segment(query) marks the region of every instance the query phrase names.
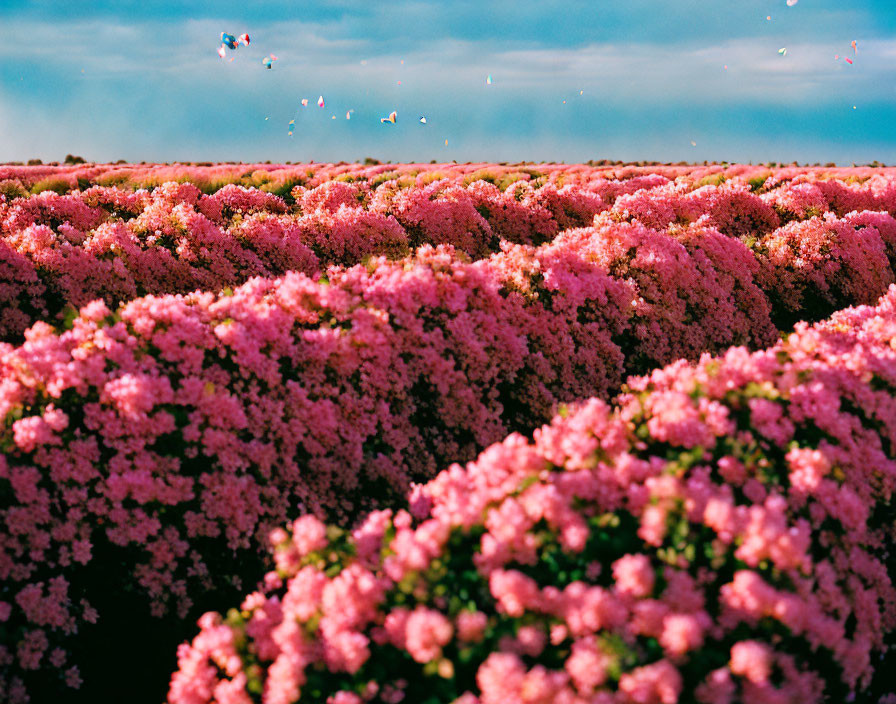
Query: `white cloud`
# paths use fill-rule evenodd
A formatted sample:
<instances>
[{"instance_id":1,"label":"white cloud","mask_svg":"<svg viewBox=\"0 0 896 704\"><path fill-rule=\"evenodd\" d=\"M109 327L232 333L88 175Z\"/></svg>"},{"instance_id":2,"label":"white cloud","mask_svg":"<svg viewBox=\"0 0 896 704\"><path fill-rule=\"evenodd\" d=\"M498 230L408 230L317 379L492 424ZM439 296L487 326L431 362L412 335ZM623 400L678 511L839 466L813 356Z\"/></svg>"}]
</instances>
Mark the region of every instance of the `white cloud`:
<instances>
[{"instance_id":1,"label":"white cloud","mask_svg":"<svg viewBox=\"0 0 896 704\"><path fill-rule=\"evenodd\" d=\"M130 76L151 90L155 84L211 86L238 91L257 89L260 82L303 85L316 83L337 91L393 87L400 81L425 95L447 90L456 95L477 88L488 72L495 76L495 94L536 97L577 88L600 92L609 101L637 100L649 103L678 100L714 103L729 101L785 104L828 99L839 91L861 92L867 99L893 95L887 88L896 80L896 40L864 41L852 67L832 59L837 46L826 42L788 42L786 37L745 38L710 44L697 43L672 45L604 42L573 48L552 48L531 43L442 39L422 45L413 44L403 53L389 52L373 41L341 37L338 24L289 21L267 23L253 30L253 44L228 53L234 62L222 61L215 53L221 27L237 33L247 29L235 21L204 19L168 24L155 22L81 21L58 25L30 20L12 20L0 45L0 59L29 59L64 80L79 79L83 69L86 93L98 89L89 82ZM271 75L263 76L259 60L271 51L280 58ZM434 8L411 2L402 6L407 13L429 16ZM781 58L776 50L785 45L789 52ZM839 53L851 52L847 44Z\"/></svg>"}]
</instances>

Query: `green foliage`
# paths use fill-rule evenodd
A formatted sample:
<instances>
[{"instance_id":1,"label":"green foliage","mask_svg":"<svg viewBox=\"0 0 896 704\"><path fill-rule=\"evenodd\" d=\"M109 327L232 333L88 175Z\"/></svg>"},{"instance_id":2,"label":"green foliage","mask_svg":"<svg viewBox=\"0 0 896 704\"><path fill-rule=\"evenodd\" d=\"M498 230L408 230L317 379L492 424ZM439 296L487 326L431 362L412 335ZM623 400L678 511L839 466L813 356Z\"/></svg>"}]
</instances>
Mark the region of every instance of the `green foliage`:
<instances>
[{"instance_id":1,"label":"green foliage","mask_svg":"<svg viewBox=\"0 0 896 704\"><path fill-rule=\"evenodd\" d=\"M507 190L512 184L522 180L527 180L528 174L521 172L513 172L509 173L503 174L496 179L495 184L502 192Z\"/></svg>"},{"instance_id":2,"label":"green foliage","mask_svg":"<svg viewBox=\"0 0 896 704\"><path fill-rule=\"evenodd\" d=\"M728 179L724 173L717 173L705 177L701 179L695 184L695 188L697 188L709 185L714 186L720 186Z\"/></svg>"},{"instance_id":3,"label":"green foliage","mask_svg":"<svg viewBox=\"0 0 896 704\"><path fill-rule=\"evenodd\" d=\"M295 187L300 186L304 184L304 179L300 178L292 178L276 181L271 180L264 183L259 187L259 190L277 195L285 200L291 206L295 201L292 192Z\"/></svg>"},{"instance_id":4,"label":"green foliage","mask_svg":"<svg viewBox=\"0 0 896 704\"><path fill-rule=\"evenodd\" d=\"M495 173L488 169L480 169L464 176L462 182L465 187L477 181L484 181L492 184L496 184L497 177Z\"/></svg>"},{"instance_id":5,"label":"green foliage","mask_svg":"<svg viewBox=\"0 0 896 704\"><path fill-rule=\"evenodd\" d=\"M53 191L61 195L68 193L71 189L71 185L67 180L60 178L56 178L50 177L39 181L34 184L31 189L31 193L35 195L45 191Z\"/></svg>"},{"instance_id":6,"label":"green foliage","mask_svg":"<svg viewBox=\"0 0 896 704\"><path fill-rule=\"evenodd\" d=\"M8 179L0 181L0 195L4 196L9 200L20 197L25 197L28 195L28 191L18 179Z\"/></svg>"},{"instance_id":7,"label":"green foliage","mask_svg":"<svg viewBox=\"0 0 896 704\"><path fill-rule=\"evenodd\" d=\"M118 171L109 172L99 176L94 180L97 185L108 187L123 187L127 185L130 186L131 172L127 170L120 170Z\"/></svg>"},{"instance_id":8,"label":"green foliage","mask_svg":"<svg viewBox=\"0 0 896 704\"><path fill-rule=\"evenodd\" d=\"M369 184L372 189L376 188L390 180L398 179L402 176L402 172L396 171L386 171L370 179Z\"/></svg>"}]
</instances>

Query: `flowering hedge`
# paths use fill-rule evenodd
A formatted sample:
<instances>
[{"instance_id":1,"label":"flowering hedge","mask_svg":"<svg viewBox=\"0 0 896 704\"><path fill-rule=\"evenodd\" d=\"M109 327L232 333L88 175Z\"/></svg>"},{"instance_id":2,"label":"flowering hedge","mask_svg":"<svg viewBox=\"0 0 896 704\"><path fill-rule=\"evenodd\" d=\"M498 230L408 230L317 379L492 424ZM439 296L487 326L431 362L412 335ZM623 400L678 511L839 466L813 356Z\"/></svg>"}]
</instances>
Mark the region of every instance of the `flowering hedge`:
<instances>
[{"instance_id":1,"label":"flowering hedge","mask_svg":"<svg viewBox=\"0 0 896 704\"><path fill-rule=\"evenodd\" d=\"M844 220L852 213L896 214L895 180L879 173L862 183L818 179L808 172L785 179L785 170L767 178L757 194L746 173L723 171L707 186L697 177L707 169L666 169L675 182L660 174L620 173L582 167L544 166L544 173L507 167L429 166L406 165L387 172L383 166L342 170L332 167L308 168L301 185L282 190L284 197L265 190L264 170L250 171L249 186L222 181L204 193L194 185L146 177L149 190L89 184L100 178L104 167L91 167L75 180L85 188L61 194L49 189L30 196L21 180L0 180L0 233L0 305L0 339L20 343L24 330L38 320L55 321L64 313L101 297L111 308L138 296L236 287L254 276L274 277L293 270L313 276L330 265L352 266L371 256L398 258L425 244L450 244L477 260L499 252L504 241L532 246L549 243L565 230L592 225L595 216L605 212L612 222L632 221L660 231L699 222L748 244L759 259L775 248L792 236L780 225L833 212ZM790 326L797 316L798 297L786 293L777 299L789 312L774 319L779 325ZM146 173L203 179L202 167L181 172L147 167ZM778 253L777 266L807 267L799 252L788 262ZM38 167L5 170L21 177ZM812 316L817 320L835 309L839 302ZM817 268L822 250L807 265ZM769 287L781 284L771 277Z\"/></svg>"},{"instance_id":2,"label":"flowering hedge","mask_svg":"<svg viewBox=\"0 0 896 704\"><path fill-rule=\"evenodd\" d=\"M599 196L551 186L512 195L480 181L469 191L442 180L420 189L382 189L371 199L369 187L330 181L312 189L294 188L295 212L287 213L286 202L271 193L229 184L207 196L190 184L165 183L151 191L132 192L97 186L63 195L50 191L0 204L0 240L8 270L0 271L6 312L0 320L0 339L18 340L25 329L38 320L53 320L65 307L79 307L100 297L111 307L146 294L184 293L197 289L216 291L242 284L252 276L277 276L292 270L314 275L332 264L350 266L376 255L399 258L423 244L450 244L478 259L498 251L501 239L519 243L547 242L559 231L560 224L589 224L594 213L605 207ZM480 211L495 221L495 232ZM574 220L566 213L579 213Z\"/></svg>"},{"instance_id":3,"label":"flowering hedge","mask_svg":"<svg viewBox=\"0 0 896 704\"><path fill-rule=\"evenodd\" d=\"M306 510L347 524L369 509L404 505L406 489L454 461L466 461L512 432L528 434L553 416L559 404L615 394L626 375L736 345L764 348L797 319L819 320L841 306L873 302L895 278L896 230L893 180L878 173L864 183L830 182L780 170L754 183L745 167L717 173L711 169L603 170L580 167L415 166L352 168L322 166L272 193L258 173L252 186L222 180L212 188L169 182L170 170L146 167L149 191L90 184L116 173L97 166L66 195L47 190L26 198L23 184L0 193L0 337L25 343L0 348L0 690L25 697L25 682L78 684L77 660L68 653L76 633L105 614L119 591L161 613L191 614L211 596L241 591L260 572L268 532ZM701 182L715 174L730 174L730 182ZM58 314L68 309L67 329L60 330Z\"/></svg>"},{"instance_id":4,"label":"flowering hedge","mask_svg":"<svg viewBox=\"0 0 896 704\"><path fill-rule=\"evenodd\" d=\"M403 231L394 219L347 206L334 213L314 210L301 217L286 214L283 200L258 190L226 186L211 196L203 196L194 186L169 183L152 191L128 194L112 189L91 188L81 193L61 196L51 192L13 201L0 214L3 250L12 249L17 256L16 271L2 272L4 287L9 290L10 306L21 312L15 319L0 319L0 337L13 340L38 319L51 319L67 306L80 307L100 297L112 306L146 294L184 293L198 289L217 291L242 284L252 276L276 276L292 270L315 274L329 263L352 264L371 254L405 255L408 245ZM30 307L17 302L26 297Z\"/></svg>"},{"instance_id":5,"label":"flowering hedge","mask_svg":"<svg viewBox=\"0 0 896 704\"><path fill-rule=\"evenodd\" d=\"M124 554L123 585L145 594L157 615L176 605L182 615L219 584L239 584L259 558L267 531L301 510L347 519L378 506L397 505L412 481L424 481L449 462L466 460L512 431L528 432L550 418L559 404L593 396L610 397L626 374L737 344L763 348L776 338L769 303L754 281L762 266L743 243L699 222L662 233L637 224L618 223L608 214L597 216L595 227L567 230L540 247L509 245L490 258L471 263L448 247L420 247L414 256L394 262L382 257L352 268L333 268L318 282L296 272L277 280L256 278L231 292L136 298L115 313L101 302L87 304L62 335L41 322L28 331L25 345L0 349L4 456L0 483L7 496L0 512L5 529L0 574L11 594L34 593L53 604L53 618L13 600L7 627L18 643L34 642L10 664L11 670L71 667L66 656L49 656L82 623L95 617L90 595L105 563L92 555ZM890 271L886 258L870 264Z\"/></svg>"},{"instance_id":6,"label":"flowering hedge","mask_svg":"<svg viewBox=\"0 0 896 704\"><path fill-rule=\"evenodd\" d=\"M199 186L204 193L212 193L227 185L250 187L284 196L297 186L312 188L332 180L374 185L392 179L410 180L419 184L447 178L461 185L484 179L504 189L513 182L553 183L559 188L573 184L599 194L608 204L620 194L663 185L678 180L700 186L739 181L764 194L794 185L817 184L836 207L843 207L842 214L858 208L855 200L873 201L877 205L893 198L892 180L896 169L876 167L779 167L708 164L704 165L562 164L510 164L474 163L369 165L341 164L128 164L42 165L36 166L0 165L0 194L11 195L49 190L67 191L95 186L130 189L150 189L169 181L189 182Z\"/></svg>"},{"instance_id":7,"label":"flowering hedge","mask_svg":"<svg viewBox=\"0 0 896 704\"><path fill-rule=\"evenodd\" d=\"M891 233L896 222L885 213L852 213L842 220L829 213L803 221L794 221L759 238L754 247L765 267L759 283L769 293L778 324L782 327L792 325L796 320L817 319L849 305L874 303L880 289L893 281L892 263L896 263L894 243Z\"/></svg>"},{"instance_id":8,"label":"flowering hedge","mask_svg":"<svg viewBox=\"0 0 896 704\"><path fill-rule=\"evenodd\" d=\"M628 390L612 407L596 399L575 406L535 433L534 443L514 434L465 467L455 465L412 493L411 511L377 511L351 532L306 516L270 534L277 568L228 615L205 614L193 643L181 645L168 699L172 704L325 702L351 704L363 702L633 702L839 702L869 692L879 658L896 631L896 569L892 499L896 481L896 285L876 308L852 308L813 328L801 323L787 341L753 355L741 347L691 366L682 361L631 382Z\"/></svg>"}]
</instances>

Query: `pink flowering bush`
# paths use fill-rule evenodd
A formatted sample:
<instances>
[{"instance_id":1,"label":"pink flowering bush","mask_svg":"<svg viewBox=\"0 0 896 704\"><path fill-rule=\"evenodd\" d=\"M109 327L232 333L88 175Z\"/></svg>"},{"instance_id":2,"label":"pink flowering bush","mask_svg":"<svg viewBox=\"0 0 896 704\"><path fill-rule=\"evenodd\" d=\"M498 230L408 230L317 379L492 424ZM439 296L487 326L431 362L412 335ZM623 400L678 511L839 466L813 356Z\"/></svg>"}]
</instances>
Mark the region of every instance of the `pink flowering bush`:
<instances>
[{"instance_id":1,"label":"pink flowering bush","mask_svg":"<svg viewBox=\"0 0 896 704\"><path fill-rule=\"evenodd\" d=\"M516 196L526 192L511 188L502 192L493 184L480 180L470 184L467 189L475 208L489 224L493 232L502 239L513 243L538 245L552 240L561 227L548 209L539 203L531 200L525 202Z\"/></svg>"},{"instance_id":2,"label":"pink flowering bush","mask_svg":"<svg viewBox=\"0 0 896 704\"><path fill-rule=\"evenodd\" d=\"M278 196L255 188L249 188L238 186L234 184L227 184L210 196L209 200L220 204L224 213L228 214L261 211L277 213L285 212L287 208L285 201Z\"/></svg>"},{"instance_id":3,"label":"pink flowering bush","mask_svg":"<svg viewBox=\"0 0 896 704\"><path fill-rule=\"evenodd\" d=\"M606 178L602 175L597 175L585 185L586 189L598 195L609 205L613 205L618 197L625 194L631 194L638 191L656 189L667 185L671 182L667 176L657 173L640 174L632 173L626 178Z\"/></svg>"},{"instance_id":4,"label":"pink flowering bush","mask_svg":"<svg viewBox=\"0 0 896 704\"><path fill-rule=\"evenodd\" d=\"M4 241L0 241L0 340L12 338L26 329L35 320L48 315L45 296L46 290L32 262Z\"/></svg>"},{"instance_id":5,"label":"pink flowering bush","mask_svg":"<svg viewBox=\"0 0 896 704\"><path fill-rule=\"evenodd\" d=\"M63 595L51 601L61 615L48 619L17 605L7 619L17 642L37 632L49 644L36 655L4 662L26 671L61 668L44 656L89 620L97 581L145 593L157 615L176 606L181 616L217 582L237 579L257 557L268 530L302 508L346 516L374 503L394 502L411 480L430 477L441 463L467 458L532 418L543 418L568 391L562 384L573 374L578 345L608 346L610 367L583 378L583 391L605 395L621 381L621 354L605 332L593 342L547 321L556 314L500 292L499 282L486 268L463 263L446 250L422 250L414 260L332 271L330 284L316 283L297 273L276 281L256 279L230 294L136 299L115 314L99 301L86 306L67 332L59 335L40 322L27 333L25 345L0 349L4 456L0 484L4 490L1 578L13 595L56 580ZM562 376L547 377L538 394L513 384L517 377L533 378L564 351L573 353ZM97 553L127 560L127 568L111 575L93 557ZM582 352L580 363L600 360L600 354ZM526 341L527 329L540 329L540 340ZM504 421L504 406L518 409Z\"/></svg>"},{"instance_id":6,"label":"pink flowering bush","mask_svg":"<svg viewBox=\"0 0 896 704\"><path fill-rule=\"evenodd\" d=\"M830 211L840 216L853 211L870 210L879 210L875 190L868 188L863 184L854 182L850 183L839 179L816 180L815 183L828 201Z\"/></svg>"},{"instance_id":7,"label":"pink flowering bush","mask_svg":"<svg viewBox=\"0 0 896 704\"><path fill-rule=\"evenodd\" d=\"M726 183L720 186L705 186L689 193L686 199L690 208L696 210L706 221L725 235L741 238L757 237L779 226L780 222L778 215L763 199L753 194L746 185L734 183Z\"/></svg>"},{"instance_id":8,"label":"pink flowering bush","mask_svg":"<svg viewBox=\"0 0 896 704\"><path fill-rule=\"evenodd\" d=\"M762 195L762 199L774 207L785 221L806 219L819 216L829 211L829 203L822 189L815 183L790 183Z\"/></svg>"},{"instance_id":9,"label":"pink flowering bush","mask_svg":"<svg viewBox=\"0 0 896 704\"><path fill-rule=\"evenodd\" d=\"M24 229L33 225L44 225L55 228L64 223L77 230L83 232L97 226L106 219L106 212L98 207L92 207L76 195L60 195L52 191L46 191L29 197L16 199L10 203L0 224L0 230L7 232Z\"/></svg>"},{"instance_id":10,"label":"pink flowering bush","mask_svg":"<svg viewBox=\"0 0 896 704\"><path fill-rule=\"evenodd\" d=\"M843 216L842 220L851 225L856 229L869 228L876 230L882 241L892 268L896 260L896 218L886 212L862 211L854 211Z\"/></svg>"},{"instance_id":11,"label":"pink flowering bush","mask_svg":"<svg viewBox=\"0 0 896 704\"><path fill-rule=\"evenodd\" d=\"M569 248L585 259L596 263L615 278L633 284L632 323L628 345L627 370L637 372L681 358L694 358L703 351L735 344L765 346L773 342L777 333L771 322L769 302L754 281L760 270L753 255L740 241L722 235L716 230L698 226L661 232L636 224L617 223L610 217L595 218L595 227L562 232L552 246Z\"/></svg>"},{"instance_id":12,"label":"pink flowering bush","mask_svg":"<svg viewBox=\"0 0 896 704\"><path fill-rule=\"evenodd\" d=\"M304 213L321 210L335 212L342 206L356 207L366 204L370 196L370 188L366 182L350 183L343 181L326 181L317 187L310 189L300 186L293 189L292 196L298 209Z\"/></svg>"},{"instance_id":13,"label":"pink flowering bush","mask_svg":"<svg viewBox=\"0 0 896 704\"><path fill-rule=\"evenodd\" d=\"M507 702L720 703L845 701L874 692L877 663L896 631L896 597L892 500L896 482L896 398L896 292L895 286L876 308L852 308L813 328L801 323L787 341L753 355L741 347L693 366L681 361L631 382L613 407L595 399L570 408L528 441L513 434L465 467L456 464L412 492L410 511L376 511L354 530L326 527L310 515L270 534L276 568L226 616L207 613L193 642L181 646L169 694L171 704L215 702Z\"/></svg>"},{"instance_id":14,"label":"pink flowering bush","mask_svg":"<svg viewBox=\"0 0 896 704\"><path fill-rule=\"evenodd\" d=\"M893 179L882 173L876 173L865 175L854 173L842 178L821 178L816 174L807 173L798 175L791 180L778 179L781 183L775 183L775 187L761 197L771 204L787 218L796 217L800 219L831 212L841 217L853 211L884 211L892 215L896 214L896 191L893 184Z\"/></svg>"},{"instance_id":15,"label":"pink flowering bush","mask_svg":"<svg viewBox=\"0 0 896 704\"><path fill-rule=\"evenodd\" d=\"M374 193L370 207L371 211L392 216L404 227L412 244L417 245L427 242L434 244L450 244L476 258L487 256L494 248L494 235L489 224L477 210L472 199L462 187L452 186L447 181L441 180L422 187L396 190L385 185Z\"/></svg>"},{"instance_id":16,"label":"pink flowering bush","mask_svg":"<svg viewBox=\"0 0 896 704\"><path fill-rule=\"evenodd\" d=\"M112 187L95 185L81 192L81 200L87 205L104 209L111 215L126 218L135 216L142 212L151 197L149 192L141 189L133 191Z\"/></svg>"},{"instance_id":17,"label":"pink flowering bush","mask_svg":"<svg viewBox=\"0 0 896 704\"><path fill-rule=\"evenodd\" d=\"M623 222L636 222L653 229L662 230L674 223L683 224L696 220L698 214L683 197L687 192L687 187L683 184L669 184L667 186L637 191L633 193L624 193L615 199L611 212L613 220Z\"/></svg>"},{"instance_id":18,"label":"pink flowering bush","mask_svg":"<svg viewBox=\"0 0 896 704\"><path fill-rule=\"evenodd\" d=\"M852 218L841 220L830 213L821 218L815 217L809 220L791 223L760 238L753 246L763 264L762 287L768 292L779 326L784 327L799 319L817 319L850 304L871 304L894 279L892 230L888 231L884 222L881 233L874 225L875 220ZM883 233L890 241L884 242Z\"/></svg>"},{"instance_id":19,"label":"pink flowering bush","mask_svg":"<svg viewBox=\"0 0 896 704\"><path fill-rule=\"evenodd\" d=\"M608 207L600 196L589 191L572 185L566 185L558 189L554 184L547 184L535 190L526 182L519 182L508 189L514 198L526 205L540 206L550 213L561 231L590 224L596 214L604 211Z\"/></svg>"},{"instance_id":20,"label":"pink flowering bush","mask_svg":"<svg viewBox=\"0 0 896 704\"><path fill-rule=\"evenodd\" d=\"M773 208L743 184L725 184L718 186L708 185L692 191L688 183L677 183L623 195L617 198L612 209L614 219L627 221L636 220L642 224L655 229L663 229L672 224L684 225L702 218L705 224L713 226L725 235L742 238L759 236L779 226L779 218Z\"/></svg>"},{"instance_id":21,"label":"pink flowering bush","mask_svg":"<svg viewBox=\"0 0 896 704\"><path fill-rule=\"evenodd\" d=\"M335 212L321 209L312 212L298 221L300 241L311 249L321 260L351 266L371 256L385 256L396 259L408 252L409 241L405 231L395 218L347 205L341 205Z\"/></svg>"}]
</instances>

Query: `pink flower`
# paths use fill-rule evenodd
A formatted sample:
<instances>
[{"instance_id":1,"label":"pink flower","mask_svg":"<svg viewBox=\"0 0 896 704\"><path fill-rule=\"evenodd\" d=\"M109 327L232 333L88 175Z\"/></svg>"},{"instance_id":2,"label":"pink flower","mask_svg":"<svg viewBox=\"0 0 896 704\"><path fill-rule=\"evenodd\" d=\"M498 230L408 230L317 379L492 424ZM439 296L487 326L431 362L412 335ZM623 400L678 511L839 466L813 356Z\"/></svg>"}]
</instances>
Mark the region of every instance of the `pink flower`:
<instances>
[{"instance_id":1,"label":"pink flower","mask_svg":"<svg viewBox=\"0 0 896 704\"><path fill-rule=\"evenodd\" d=\"M731 658L729 664L730 669L734 674L743 676L751 682L759 684L767 682L771 674L772 662L772 650L768 645L754 640L737 642L731 649Z\"/></svg>"},{"instance_id":2,"label":"pink flower","mask_svg":"<svg viewBox=\"0 0 896 704\"><path fill-rule=\"evenodd\" d=\"M408 651L415 660L420 663L426 663L439 657L441 653L441 648L451 640L453 633L453 628L450 622L439 612L421 607L417 607L408 617L406 628L406 646Z\"/></svg>"},{"instance_id":3,"label":"pink flower","mask_svg":"<svg viewBox=\"0 0 896 704\"><path fill-rule=\"evenodd\" d=\"M616 590L621 594L637 598L650 596L654 587L654 569L646 555L626 555L613 563L613 576L616 582Z\"/></svg>"},{"instance_id":4,"label":"pink flower","mask_svg":"<svg viewBox=\"0 0 896 704\"><path fill-rule=\"evenodd\" d=\"M343 691L341 691L327 698L327 704L362 704L363 700L358 695L354 693Z\"/></svg>"},{"instance_id":5,"label":"pink flower","mask_svg":"<svg viewBox=\"0 0 896 704\"><path fill-rule=\"evenodd\" d=\"M731 677L730 671L726 666L712 671L702 683L695 690L697 700L703 704L733 704L737 688Z\"/></svg>"},{"instance_id":6,"label":"pink flower","mask_svg":"<svg viewBox=\"0 0 896 704\"><path fill-rule=\"evenodd\" d=\"M323 523L313 516L308 515L294 521L292 528L292 533L293 545L298 552L299 556L305 556L311 553L324 548L328 543L326 535L326 527Z\"/></svg>"},{"instance_id":7,"label":"pink flower","mask_svg":"<svg viewBox=\"0 0 896 704\"><path fill-rule=\"evenodd\" d=\"M462 611L456 618L456 630L458 638L463 641L473 643L481 641L483 637L488 621L487 615L479 611Z\"/></svg>"},{"instance_id":8,"label":"pink flower","mask_svg":"<svg viewBox=\"0 0 896 704\"><path fill-rule=\"evenodd\" d=\"M676 704L682 691L683 683L681 675L677 669L667 660L661 660L656 663L638 668L630 672L623 673L619 681L619 690L624 696L623 701L635 704Z\"/></svg>"},{"instance_id":9,"label":"pink flower","mask_svg":"<svg viewBox=\"0 0 896 704\"><path fill-rule=\"evenodd\" d=\"M596 637L591 636L575 641L572 646L571 653L564 666L579 693L584 696L593 694L596 688L604 684L608 676L607 669L612 663L612 659L601 650Z\"/></svg>"},{"instance_id":10,"label":"pink flower","mask_svg":"<svg viewBox=\"0 0 896 704\"><path fill-rule=\"evenodd\" d=\"M42 417L33 416L15 421L12 427L15 444L24 452L31 452L41 445L57 444L61 441L53 432L52 428Z\"/></svg>"},{"instance_id":11,"label":"pink flower","mask_svg":"<svg viewBox=\"0 0 896 704\"><path fill-rule=\"evenodd\" d=\"M67 686L74 689L79 689L83 681L77 666L72 666L65 671L65 682Z\"/></svg>"},{"instance_id":12,"label":"pink flower","mask_svg":"<svg viewBox=\"0 0 896 704\"><path fill-rule=\"evenodd\" d=\"M673 658L682 656L689 651L698 649L703 643L704 629L698 617L692 614L677 614L673 613L666 616L663 620L662 633L660 637L660 643L668 657Z\"/></svg>"}]
</instances>

